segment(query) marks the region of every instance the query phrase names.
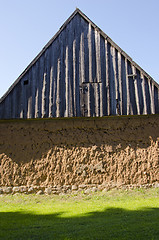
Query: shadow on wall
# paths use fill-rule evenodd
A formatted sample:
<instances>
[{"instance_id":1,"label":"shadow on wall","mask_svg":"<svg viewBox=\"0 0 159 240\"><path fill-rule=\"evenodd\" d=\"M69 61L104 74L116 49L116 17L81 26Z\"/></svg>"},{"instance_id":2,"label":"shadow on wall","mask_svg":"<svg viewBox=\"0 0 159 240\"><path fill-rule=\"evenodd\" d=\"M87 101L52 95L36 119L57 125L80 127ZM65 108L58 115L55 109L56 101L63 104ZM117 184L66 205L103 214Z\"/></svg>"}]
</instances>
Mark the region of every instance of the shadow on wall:
<instances>
[{"instance_id":1,"label":"shadow on wall","mask_svg":"<svg viewBox=\"0 0 159 240\"><path fill-rule=\"evenodd\" d=\"M17 163L26 163L32 161L51 157L51 155L57 155L62 148L63 150L61 158L67 149L69 158L69 150L75 151L77 149L88 149L89 155L92 148L97 152L101 152L109 157L122 151L127 151L126 155L129 154L130 150L145 149L158 143L159 135L159 115L153 116L125 117L100 118L84 119L83 118L77 119L47 120L33 120L0 122L0 160L5 156L9 157L13 161Z\"/></svg>"},{"instance_id":2,"label":"shadow on wall","mask_svg":"<svg viewBox=\"0 0 159 240\"><path fill-rule=\"evenodd\" d=\"M63 217L61 213L52 214L46 215L38 215L29 213L17 212L0 212L0 238L4 240L7 239L40 239L56 239L60 240L69 239L97 239L101 240L106 239L116 239L120 240L127 239L132 240L136 239L145 240L151 240L149 239L157 240L159 237L159 208L149 208L133 211L122 209L115 208L111 208L101 212L91 212L86 215L77 217Z\"/></svg>"}]
</instances>

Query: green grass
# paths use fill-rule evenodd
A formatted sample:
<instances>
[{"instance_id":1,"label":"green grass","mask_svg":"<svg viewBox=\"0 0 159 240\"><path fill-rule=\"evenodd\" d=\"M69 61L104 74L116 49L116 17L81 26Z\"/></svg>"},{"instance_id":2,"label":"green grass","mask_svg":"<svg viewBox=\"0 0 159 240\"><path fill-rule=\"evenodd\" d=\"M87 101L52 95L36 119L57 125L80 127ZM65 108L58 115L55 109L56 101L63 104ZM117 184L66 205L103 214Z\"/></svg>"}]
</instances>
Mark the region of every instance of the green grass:
<instances>
[{"instance_id":1,"label":"green grass","mask_svg":"<svg viewBox=\"0 0 159 240\"><path fill-rule=\"evenodd\" d=\"M121 191L117 190L113 190L106 193L97 193L89 195L85 195L81 193L77 195L52 196L22 195L0 195L0 239L18 239L16 240L24 239L45 239L66 239L90 239L94 240L115 239L129 240L133 239L146 240L159 240L159 189L152 189L142 190Z\"/></svg>"}]
</instances>

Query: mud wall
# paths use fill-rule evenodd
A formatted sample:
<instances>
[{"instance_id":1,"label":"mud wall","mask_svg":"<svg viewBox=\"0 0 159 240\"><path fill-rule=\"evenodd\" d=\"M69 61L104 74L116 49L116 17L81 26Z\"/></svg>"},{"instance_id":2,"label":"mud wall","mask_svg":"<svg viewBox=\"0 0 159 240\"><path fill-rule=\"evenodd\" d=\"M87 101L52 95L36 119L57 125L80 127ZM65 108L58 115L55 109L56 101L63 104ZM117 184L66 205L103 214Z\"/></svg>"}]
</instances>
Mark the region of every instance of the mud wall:
<instances>
[{"instance_id":1,"label":"mud wall","mask_svg":"<svg viewBox=\"0 0 159 240\"><path fill-rule=\"evenodd\" d=\"M139 184L150 184L155 182L159 182L159 115L148 115L146 116L137 116L90 118L51 119L29 120L0 121L0 186L30 186L32 185L45 186L91 184L107 184L112 183L118 185Z\"/></svg>"}]
</instances>

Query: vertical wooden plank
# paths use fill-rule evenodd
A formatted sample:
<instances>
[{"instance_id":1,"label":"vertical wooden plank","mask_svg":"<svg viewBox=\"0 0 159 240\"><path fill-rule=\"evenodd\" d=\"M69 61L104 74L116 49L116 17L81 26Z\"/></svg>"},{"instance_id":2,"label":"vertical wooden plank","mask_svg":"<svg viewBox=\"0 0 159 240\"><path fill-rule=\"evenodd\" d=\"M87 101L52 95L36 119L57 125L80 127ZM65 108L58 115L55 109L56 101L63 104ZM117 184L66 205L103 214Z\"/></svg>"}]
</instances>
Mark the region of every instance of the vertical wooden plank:
<instances>
[{"instance_id":1,"label":"vertical wooden plank","mask_svg":"<svg viewBox=\"0 0 159 240\"><path fill-rule=\"evenodd\" d=\"M101 69L100 54L100 34L96 28L95 30L95 44L96 58L96 68L97 82L101 82Z\"/></svg>"},{"instance_id":2,"label":"vertical wooden plank","mask_svg":"<svg viewBox=\"0 0 159 240\"><path fill-rule=\"evenodd\" d=\"M110 111L111 115L115 115L116 113L116 98L115 83L115 79L114 64L114 48L111 44L110 49L110 56L109 54L110 62L109 68L110 70L110 76L109 80L110 88L110 104L111 108Z\"/></svg>"},{"instance_id":3,"label":"vertical wooden plank","mask_svg":"<svg viewBox=\"0 0 159 240\"><path fill-rule=\"evenodd\" d=\"M36 117L35 116L35 93L37 84L36 81L36 72L37 72L36 68L37 70L36 65L35 63L32 67L31 71L31 75L32 87L31 96L32 94L32 118Z\"/></svg>"},{"instance_id":4,"label":"vertical wooden plank","mask_svg":"<svg viewBox=\"0 0 159 240\"><path fill-rule=\"evenodd\" d=\"M50 86L49 101L49 117L52 118L53 116L53 65L50 70Z\"/></svg>"},{"instance_id":5,"label":"vertical wooden plank","mask_svg":"<svg viewBox=\"0 0 159 240\"><path fill-rule=\"evenodd\" d=\"M71 21L68 26L68 34L69 32L68 41L68 59L69 75L69 117L73 117L73 113L74 103L73 98L74 100L73 95L73 34L69 34L73 31L73 28L72 21Z\"/></svg>"},{"instance_id":6,"label":"vertical wooden plank","mask_svg":"<svg viewBox=\"0 0 159 240\"><path fill-rule=\"evenodd\" d=\"M83 83L85 82L85 72L84 57L84 34L82 31L80 41L80 71L81 75L80 73L81 77L80 82Z\"/></svg>"},{"instance_id":7,"label":"vertical wooden plank","mask_svg":"<svg viewBox=\"0 0 159 240\"><path fill-rule=\"evenodd\" d=\"M48 104L48 115L50 118L55 117L56 117L56 105L57 85L57 77L56 73L57 73L56 65L57 61L56 56L56 50L57 46L56 41L50 46L49 50L50 52L49 54L50 58L49 63L50 66L48 70L48 89L49 87L48 96L49 99Z\"/></svg>"},{"instance_id":8,"label":"vertical wooden plank","mask_svg":"<svg viewBox=\"0 0 159 240\"><path fill-rule=\"evenodd\" d=\"M126 85L127 99L127 115L131 114L130 113L130 99L129 86L128 71L128 63L126 57L125 60L125 64L126 78Z\"/></svg>"},{"instance_id":9,"label":"vertical wooden plank","mask_svg":"<svg viewBox=\"0 0 159 240\"><path fill-rule=\"evenodd\" d=\"M34 113L33 117L36 118L38 118L38 101L39 81L38 77L39 65L39 60L38 60L35 65L35 67L33 73L33 77L35 82L34 85L34 94L33 92L34 98Z\"/></svg>"},{"instance_id":10,"label":"vertical wooden plank","mask_svg":"<svg viewBox=\"0 0 159 240\"><path fill-rule=\"evenodd\" d=\"M20 82L21 86L21 107L20 118L23 119L24 117L24 93L23 80L22 82L23 77Z\"/></svg>"},{"instance_id":11,"label":"vertical wooden plank","mask_svg":"<svg viewBox=\"0 0 159 240\"><path fill-rule=\"evenodd\" d=\"M125 58L121 53L121 70L122 86L122 113L123 115L127 115L127 90L126 77L126 73L127 75L126 70L126 63Z\"/></svg>"},{"instance_id":12,"label":"vertical wooden plank","mask_svg":"<svg viewBox=\"0 0 159 240\"><path fill-rule=\"evenodd\" d=\"M117 63L118 61L116 57L116 50L113 46L113 62L114 76L114 82L115 86L114 91L115 89L115 109L114 113L117 114L118 114L118 103L119 99L118 92L118 78Z\"/></svg>"},{"instance_id":13,"label":"vertical wooden plank","mask_svg":"<svg viewBox=\"0 0 159 240\"><path fill-rule=\"evenodd\" d=\"M32 81L31 70L30 68L28 75L28 80L29 84L27 86L26 84L27 94L27 100L28 104L27 113L27 118L31 118L32 106L32 93L31 95L32 91Z\"/></svg>"},{"instance_id":14,"label":"vertical wooden plank","mask_svg":"<svg viewBox=\"0 0 159 240\"><path fill-rule=\"evenodd\" d=\"M104 108L100 111L102 111L102 115L105 116L107 115L107 101L106 84L106 64L105 47L105 40L101 35L100 38L100 53L101 69L101 81L102 85L101 85L102 87L101 92L102 90L101 95L100 97L102 102L102 108Z\"/></svg>"},{"instance_id":15,"label":"vertical wooden plank","mask_svg":"<svg viewBox=\"0 0 159 240\"><path fill-rule=\"evenodd\" d=\"M92 73L92 43L91 34L91 30L92 28L90 23L89 22L88 36L88 43L89 57L89 82L93 82Z\"/></svg>"},{"instance_id":16,"label":"vertical wooden plank","mask_svg":"<svg viewBox=\"0 0 159 240\"><path fill-rule=\"evenodd\" d=\"M95 116L97 117L101 116L99 114L100 107L99 106L99 87L98 83L95 83L94 86L94 90L95 96L94 94L95 98Z\"/></svg>"},{"instance_id":17,"label":"vertical wooden plank","mask_svg":"<svg viewBox=\"0 0 159 240\"><path fill-rule=\"evenodd\" d=\"M114 71L115 86L115 98L117 101L118 97L118 75L117 64L118 60L116 56L116 50L117 49L113 48L114 52L113 50L113 57Z\"/></svg>"},{"instance_id":18,"label":"vertical wooden plank","mask_svg":"<svg viewBox=\"0 0 159 240\"><path fill-rule=\"evenodd\" d=\"M5 98L2 103L2 118L5 119Z\"/></svg>"},{"instance_id":19,"label":"vertical wooden plank","mask_svg":"<svg viewBox=\"0 0 159 240\"><path fill-rule=\"evenodd\" d=\"M41 106L41 101L39 96L41 93L41 86L42 84L40 76L40 59L38 59L37 66L37 71L36 75L37 79L36 84L37 82L35 97L35 117L37 118L41 117L41 108L40 104Z\"/></svg>"},{"instance_id":20,"label":"vertical wooden plank","mask_svg":"<svg viewBox=\"0 0 159 240\"><path fill-rule=\"evenodd\" d=\"M49 80L48 85L49 90L48 93L48 117L51 118L53 117L52 111L53 103L53 96L52 98L53 90L53 66L52 62L53 58L52 49L52 44L49 48L49 63L48 76Z\"/></svg>"},{"instance_id":21,"label":"vertical wooden plank","mask_svg":"<svg viewBox=\"0 0 159 240\"><path fill-rule=\"evenodd\" d=\"M149 86L148 79L145 75L144 79L145 83L145 90L146 104L146 108L147 114L151 114L151 105L150 107L151 103L150 105L151 101L150 96Z\"/></svg>"},{"instance_id":22,"label":"vertical wooden plank","mask_svg":"<svg viewBox=\"0 0 159 240\"><path fill-rule=\"evenodd\" d=\"M11 92L10 93L7 97L8 99L8 107L7 105L8 111L8 117L9 119L12 118L11 113L12 97ZM21 104L21 99L19 96L19 101L18 108L20 114ZM20 97L21 95L21 91L19 91ZM18 119L20 116L19 114Z\"/></svg>"},{"instance_id":23,"label":"vertical wooden plank","mask_svg":"<svg viewBox=\"0 0 159 240\"><path fill-rule=\"evenodd\" d=\"M38 90L39 88L38 93L38 111L39 113L38 115L41 119L42 115L42 98L43 86L43 82L44 66L44 55L42 55L39 60L39 86Z\"/></svg>"},{"instance_id":24,"label":"vertical wooden plank","mask_svg":"<svg viewBox=\"0 0 159 240\"><path fill-rule=\"evenodd\" d=\"M16 87L14 87L12 91L13 91L13 104L12 102L13 106L13 119L17 118L16 117ZM26 98L25 101L27 101ZM27 111L26 110L26 112L27 112Z\"/></svg>"},{"instance_id":25,"label":"vertical wooden plank","mask_svg":"<svg viewBox=\"0 0 159 240\"><path fill-rule=\"evenodd\" d=\"M92 52L92 82L97 82L97 76L96 69L97 71L96 66L96 54L95 39L95 30L92 26L91 33L91 38Z\"/></svg>"},{"instance_id":26,"label":"vertical wooden plank","mask_svg":"<svg viewBox=\"0 0 159 240\"><path fill-rule=\"evenodd\" d=\"M108 42L109 41L105 40L105 48L106 54L105 52L106 58L106 92L107 100L106 98L107 104L107 114L109 117L110 113L110 96L109 81L110 77L109 76L109 63L110 65L109 60L109 55L108 46Z\"/></svg>"},{"instance_id":27,"label":"vertical wooden plank","mask_svg":"<svg viewBox=\"0 0 159 240\"><path fill-rule=\"evenodd\" d=\"M53 117L56 117L56 106L57 108L56 104L57 92L57 69L56 58L54 54L53 65L53 70L54 68L53 75L53 84L52 88L53 90L53 96L52 94L53 98L52 103L53 101L52 113Z\"/></svg>"},{"instance_id":28,"label":"vertical wooden plank","mask_svg":"<svg viewBox=\"0 0 159 240\"><path fill-rule=\"evenodd\" d=\"M23 101L22 99L23 109L23 118L27 118L27 101L26 90L26 86L24 84L24 79L28 79L27 78L25 75L23 79L22 77L21 83L22 87ZM13 108L12 115L13 117L13 112L14 110Z\"/></svg>"},{"instance_id":29,"label":"vertical wooden plank","mask_svg":"<svg viewBox=\"0 0 159 240\"><path fill-rule=\"evenodd\" d=\"M0 104L2 105L1 112L2 110L1 115L2 119L5 119L5 100L2 100L4 101Z\"/></svg>"},{"instance_id":30,"label":"vertical wooden plank","mask_svg":"<svg viewBox=\"0 0 159 240\"><path fill-rule=\"evenodd\" d=\"M57 91L56 106L57 106L56 109L56 117L60 117L60 59L58 59L57 66Z\"/></svg>"},{"instance_id":31,"label":"vertical wooden plank","mask_svg":"<svg viewBox=\"0 0 159 240\"><path fill-rule=\"evenodd\" d=\"M66 46L66 50L65 65L65 80L66 94L66 104L65 117L68 117L69 111L69 81L68 77L69 79L68 66L68 46Z\"/></svg>"},{"instance_id":32,"label":"vertical wooden plank","mask_svg":"<svg viewBox=\"0 0 159 240\"><path fill-rule=\"evenodd\" d=\"M119 94L118 99L119 103L120 113L118 114L122 115L123 114L123 110L122 103L123 105L122 101L123 97L122 90L122 74L121 70L122 72L121 61L121 54L118 50L118 74L119 88Z\"/></svg>"},{"instance_id":33,"label":"vertical wooden plank","mask_svg":"<svg viewBox=\"0 0 159 240\"><path fill-rule=\"evenodd\" d=\"M144 106L143 110L143 114L147 114L147 109L146 98L145 85L145 77L141 71L142 86L143 102Z\"/></svg>"},{"instance_id":34,"label":"vertical wooden plank","mask_svg":"<svg viewBox=\"0 0 159 240\"><path fill-rule=\"evenodd\" d=\"M65 35L66 29L65 29L61 32L60 43L60 113L61 117L64 117L66 107L65 96L66 98L65 93L65 58L66 50L65 52L67 41L66 43Z\"/></svg>"},{"instance_id":35,"label":"vertical wooden plank","mask_svg":"<svg viewBox=\"0 0 159 240\"><path fill-rule=\"evenodd\" d=\"M45 73L44 72L43 81L42 96L42 118L45 118L46 116L46 95L47 81L47 74Z\"/></svg>"},{"instance_id":36,"label":"vertical wooden plank","mask_svg":"<svg viewBox=\"0 0 159 240\"><path fill-rule=\"evenodd\" d=\"M137 109L137 115L140 115L140 110L139 99L138 90L137 81L137 77L135 76L136 74L136 67L134 66L132 66L132 69L134 77L133 76L134 81L135 93L135 98Z\"/></svg>"},{"instance_id":37,"label":"vertical wooden plank","mask_svg":"<svg viewBox=\"0 0 159 240\"><path fill-rule=\"evenodd\" d=\"M84 39L84 74L85 82L87 82L88 84L89 80L89 47L88 40L89 26L88 21L87 23L84 19L83 25Z\"/></svg>"},{"instance_id":38,"label":"vertical wooden plank","mask_svg":"<svg viewBox=\"0 0 159 240\"><path fill-rule=\"evenodd\" d=\"M103 83L99 83L99 92L100 96L99 94L100 100L99 99L100 108L100 114L99 114L101 118L103 115Z\"/></svg>"},{"instance_id":39,"label":"vertical wooden plank","mask_svg":"<svg viewBox=\"0 0 159 240\"><path fill-rule=\"evenodd\" d=\"M31 115L32 109L32 96L29 96L28 101L28 106L27 117L28 119L33 117Z\"/></svg>"},{"instance_id":40,"label":"vertical wooden plank","mask_svg":"<svg viewBox=\"0 0 159 240\"><path fill-rule=\"evenodd\" d=\"M159 113L159 109L158 100L158 89L156 85L154 83L154 108L155 114Z\"/></svg>"},{"instance_id":41,"label":"vertical wooden plank","mask_svg":"<svg viewBox=\"0 0 159 240\"><path fill-rule=\"evenodd\" d=\"M155 107L154 94L154 82L152 80L152 102L151 100L152 108L152 114L155 114Z\"/></svg>"},{"instance_id":42,"label":"vertical wooden plank","mask_svg":"<svg viewBox=\"0 0 159 240\"><path fill-rule=\"evenodd\" d=\"M44 67L46 75L46 82L45 97L45 117L48 117L49 115L49 94L50 88L49 90L50 82L50 46L45 52L45 63Z\"/></svg>"},{"instance_id":43,"label":"vertical wooden plank","mask_svg":"<svg viewBox=\"0 0 159 240\"><path fill-rule=\"evenodd\" d=\"M22 119L23 117L24 112L23 109L23 91L22 78L19 82L20 93L19 104L19 118ZM12 115L12 106L11 108L11 117ZM11 95L12 97L12 93L11 91Z\"/></svg>"},{"instance_id":44,"label":"vertical wooden plank","mask_svg":"<svg viewBox=\"0 0 159 240\"><path fill-rule=\"evenodd\" d=\"M6 119L6 108L7 110L6 101L6 97L3 101L4 105L4 109L3 107L4 111L3 114L3 118Z\"/></svg>"},{"instance_id":45,"label":"vertical wooden plank","mask_svg":"<svg viewBox=\"0 0 159 240\"><path fill-rule=\"evenodd\" d=\"M77 116L77 112L76 105L77 107L76 98L76 87L77 89L76 82L76 63L77 65L76 60L76 39L74 39L73 44L73 116Z\"/></svg>"},{"instance_id":46,"label":"vertical wooden plank","mask_svg":"<svg viewBox=\"0 0 159 240\"><path fill-rule=\"evenodd\" d=\"M10 102L11 104L10 93L5 99L5 119L9 119L10 117Z\"/></svg>"},{"instance_id":47,"label":"vertical wooden plank","mask_svg":"<svg viewBox=\"0 0 159 240\"><path fill-rule=\"evenodd\" d=\"M21 95L22 91L20 81L19 81L17 85L17 91L18 89L17 96L17 105L18 103L17 111L17 115L16 113L17 118L20 118L21 108L21 100L22 96Z\"/></svg>"},{"instance_id":48,"label":"vertical wooden plank","mask_svg":"<svg viewBox=\"0 0 159 240\"><path fill-rule=\"evenodd\" d=\"M87 84L88 88L88 117L91 117L91 84L89 84L91 83Z\"/></svg>"},{"instance_id":49,"label":"vertical wooden plank","mask_svg":"<svg viewBox=\"0 0 159 240\"><path fill-rule=\"evenodd\" d=\"M148 86L150 97L150 110L152 115L153 110L152 107L153 109L152 104L152 97L151 84L149 77L148 80Z\"/></svg>"},{"instance_id":50,"label":"vertical wooden plank","mask_svg":"<svg viewBox=\"0 0 159 240\"><path fill-rule=\"evenodd\" d=\"M154 87L150 79L151 78L148 78L148 82L150 97L150 104L151 114L154 114L154 101L153 94L154 96L153 90L154 92Z\"/></svg>"},{"instance_id":51,"label":"vertical wooden plank","mask_svg":"<svg viewBox=\"0 0 159 240\"><path fill-rule=\"evenodd\" d=\"M38 102L39 88L39 59L36 63L36 67L34 69L33 77L35 78L34 93L32 93L32 94L34 98L33 103L32 101L32 106L34 101L34 108L33 106L34 110L33 113L32 118L38 118L39 116Z\"/></svg>"},{"instance_id":52,"label":"vertical wooden plank","mask_svg":"<svg viewBox=\"0 0 159 240\"><path fill-rule=\"evenodd\" d=\"M89 86L90 84L89 83L85 83L84 85L83 83L83 105L84 103L83 110L84 114L82 114L86 117L88 117L88 112L89 112L88 108L90 108L89 101Z\"/></svg>"},{"instance_id":53,"label":"vertical wooden plank","mask_svg":"<svg viewBox=\"0 0 159 240\"><path fill-rule=\"evenodd\" d=\"M38 97L39 93L39 89L37 86L35 97L35 118L38 118L39 114L37 113L39 113L38 108Z\"/></svg>"},{"instance_id":54,"label":"vertical wooden plank","mask_svg":"<svg viewBox=\"0 0 159 240\"><path fill-rule=\"evenodd\" d=\"M80 45L80 16L78 15L76 15L75 20L76 20L75 23L75 37L76 43L75 52L76 66L75 64L76 73L75 71L76 87L76 94L75 92L76 98L76 116L81 116L81 112L80 99L80 78L79 80L80 76L80 66L79 62L80 56L80 51L79 53Z\"/></svg>"}]
</instances>

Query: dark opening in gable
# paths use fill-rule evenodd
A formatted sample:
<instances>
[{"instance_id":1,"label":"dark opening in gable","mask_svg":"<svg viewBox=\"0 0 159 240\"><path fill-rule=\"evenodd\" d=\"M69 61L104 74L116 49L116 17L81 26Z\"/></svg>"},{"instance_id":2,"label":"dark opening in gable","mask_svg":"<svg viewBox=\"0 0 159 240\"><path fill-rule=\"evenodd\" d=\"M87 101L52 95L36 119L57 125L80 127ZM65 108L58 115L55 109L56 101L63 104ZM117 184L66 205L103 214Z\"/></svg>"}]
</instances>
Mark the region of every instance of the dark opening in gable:
<instances>
[{"instance_id":1,"label":"dark opening in gable","mask_svg":"<svg viewBox=\"0 0 159 240\"><path fill-rule=\"evenodd\" d=\"M24 80L23 84L26 85L28 85L29 81L28 80Z\"/></svg>"}]
</instances>

